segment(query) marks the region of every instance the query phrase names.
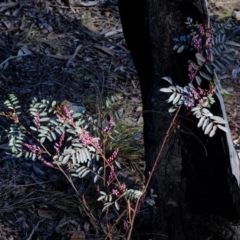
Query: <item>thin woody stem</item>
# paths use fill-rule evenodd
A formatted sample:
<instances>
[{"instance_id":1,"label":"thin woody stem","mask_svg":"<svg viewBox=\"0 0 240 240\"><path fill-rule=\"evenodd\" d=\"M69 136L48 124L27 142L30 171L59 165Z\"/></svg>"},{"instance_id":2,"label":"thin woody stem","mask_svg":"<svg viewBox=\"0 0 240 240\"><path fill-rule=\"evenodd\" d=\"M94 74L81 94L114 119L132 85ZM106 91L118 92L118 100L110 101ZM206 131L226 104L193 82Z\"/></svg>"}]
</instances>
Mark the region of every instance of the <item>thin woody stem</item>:
<instances>
[{"instance_id":1,"label":"thin woody stem","mask_svg":"<svg viewBox=\"0 0 240 240\"><path fill-rule=\"evenodd\" d=\"M175 125L175 121L181 108L181 105L177 110L167 131L164 138L154 162L152 169L149 173L149 176L146 183L145 187L142 192L142 195L145 194L148 188L154 172L155 172L158 162L159 164L160 157L162 153L162 152L167 140ZM132 217L131 224L130 228L127 235L127 240L130 240L133 228L134 221L137 213L137 209L140 201L140 197L136 202Z\"/></svg>"}]
</instances>

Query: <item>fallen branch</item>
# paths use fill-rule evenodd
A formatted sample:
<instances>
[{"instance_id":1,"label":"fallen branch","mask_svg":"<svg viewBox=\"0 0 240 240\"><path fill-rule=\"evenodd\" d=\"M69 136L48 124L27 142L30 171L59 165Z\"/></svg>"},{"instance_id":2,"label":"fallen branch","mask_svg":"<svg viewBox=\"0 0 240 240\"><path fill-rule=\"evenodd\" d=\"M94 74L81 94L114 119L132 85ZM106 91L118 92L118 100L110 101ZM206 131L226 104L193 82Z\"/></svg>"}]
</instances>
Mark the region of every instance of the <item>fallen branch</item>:
<instances>
[{"instance_id":1,"label":"fallen branch","mask_svg":"<svg viewBox=\"0 0 240 240\"><path fill-rule=\"evenodd\" d=\"M68 60L66 64L66 67L70 67L69 66L76 56L79 50L81 49L82 45L79 45L75 50L73 54Z\"/></svg>"},{"instance_id":2,"label":"fallen branch","mask_svg":"<svg viewBox=\"0 0 240 240\"><path fill-rule=\"evenodd\" d=\"M229 156L231 168L232 173L235 177L238 183L239 186L240 182L240 178L239 165L239 160L238 155L234 147L231 135L229 130L229 132L226 132L226 136L228 145L229 152ZM222 90L218 76L214 70L214 76L216 79L216 89L217 95L221 108L223 114L223 118L226 122L226 127L229 129L228 121L226 111L224 102L221 94L221 90Z\"/></svg>"},{"instance_id":3,"label":"fallen branch","mask_svg":"<svg viewBox=\"0 0 240 240\"><path fill-rule=\"evenodd\" d=\"M34 233L37 229L40 223L44 221L46 219L42 219L42 221L41 219L33 229L30 235L27 240L31 240Z\"/></svg>"},{"instance_id":4,"label":"fallen branch","mask_svg":"<svg viewBox=\"0 0 240 240\"><path fill-rule=\"evenodd\" d=\"M18 58L27 56L32 55L32 53L28 53L26 54L14 56L10 56L6 59L0 64L0 69L2 69L5 63L9 62L10 60Z\"/></svg>"},{"instance_id":5,"label":"fallen branch","mask_svg":"<svg viewBox=\"0 0 240 240\"><path fill-rule=\"evenodd\" d=\"M99 0L95 1L90 1L84 2L80 0L68 0L68 2L69 6L74 7L82 6L85 7L89 7L94 6L98 4L99 4Z\"/></svg>"}]
</instances>

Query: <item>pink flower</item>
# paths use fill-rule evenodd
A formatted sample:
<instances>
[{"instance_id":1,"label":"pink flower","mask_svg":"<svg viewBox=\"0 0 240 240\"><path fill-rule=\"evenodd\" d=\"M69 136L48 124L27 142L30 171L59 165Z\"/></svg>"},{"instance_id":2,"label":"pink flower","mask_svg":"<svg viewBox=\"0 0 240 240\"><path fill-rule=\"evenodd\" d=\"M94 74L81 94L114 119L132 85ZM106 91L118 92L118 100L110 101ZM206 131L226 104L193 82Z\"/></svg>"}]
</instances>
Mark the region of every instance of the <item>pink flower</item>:
<instances>
[{"instance_id":1,"label":"pink flower","mask_svg":"<svg viewBox=\"0 0 240 240\"><path fill-rule=\"evenodd\" d=\"M39 112L37 112L36 117L35 117L37 129L39 129L41 125L40 122L40 117Z\"/></svg>"},{"instance_id":2,"label":"pink flower","mask_svg":"<svg viewBox=\"0 0 240 240\"><path fill-rule=\"evenodd\" d=\"M69 119L72 119L71 113L69 109L64 105L63 109L66 115Z\"/></svg>"},{"instance_id":3,"label":"pink flower","mask_svg":"<svg viewBox=\"0 0 240 240\"><path fill-rule=\"evenodd\" d=\"M102 149L99 143L99 139L97 138L95 138L91 137L89 133L86 129L82 128L82 137L81 142L82 140L83 145L85 145L85 146L90 144L94 146L94 148L98 150L100 152L102 152Z\"/></svg>"},{"instance_id":4,"label":"pink flower","mask_svg":"<svg viewBox=\"0 0 240 240\"><path fill-rule=\"evenodd\" d=\"M39 158L39 159L43 164L49 167L54 167L51 163L46 161L41 155Z\"/></svg>"},{"instance_id":5,"label":"pink flower","mask_svg":"<svg viewBox=\"0 0 240 240\"><path fill-rule=\"evenodd\" d=\"M119 148L117 148L113 153L111 157L107 159L109 162L113 162L115 159L119 151Z\"/></svg>"},{"instance_id":6,"label":"pink flower","mask_svg":"<svg viewBox=\"0 0 240 240\"><path fill-rule=\"evenodd\" d=\"M120 195L119 191L117 189L113 189L112 192L112 194L116 196L117 197L121 196Z\"/></svg>"},{"instance_id":7,"label":"pink flower","mask_svg":"<svg viewBox=\"0 0 240 240\"><path fill-rule=\"evenodd\" d=\"M57 153L59 153L59 150L62 145L62 144L64 140L65 135L63 133L60 138L59 143L55 143L54 147Z\"/></svg>"},{"instance_id":8,"label":"pink flower","mask_svg":"<svg viewBox=\"0 0 240 240\"><path fill-rule=\"evenodd\" d=\"M113 117L111 116L108 124L103 130L103 132L107 132L108 131L112 128L113 124Z\"/></svg>"},{"instance_id":9,"label":"pink flower","mask_svg":"<svg viewBox=\"0 0 240 240\"><path fill-rule=\"evenodd\" d=\"M200 25L199 29L200 31L201 36L204 36L205 35L205 31L203 25Z\"/></svg>"},{"instance_id":10,"label":"pink flower","mask_svg":"<svg viewBox=\"0 0 240 240\"><path fill-rule=\"evenodd\" d=\"M41 150L40 149L40 148L34 145L26 144L28 143L23 143L24 146L32 152L35 153Z\"/></svg>"},{"instance_id":11,"label":"pink flower","mask_svg":"<svg viewBox=\"0 0 240 240\"><path fill-rule=\"evenodd\" d=\"M190 79L191 83L192 82L195 76L195 71L193 67L191 62L189 62L188 68L189 74L188 75Z\"/></svg>"},{"instance_id":12,"label":"pink flower","mask_svg":"<svg viewBox=\"0 0 240 240\"><path fill-rule=\"evenodd\" d=\"M112 166L111 164L110 171L108 178L107 184L109 185L111 181L115 176L115 172L113 164Z\"/></svg>"},{"instance_id":13,"label":"pink flower","mask_svg":"<svg viewBox=\"0 0 240 240\"><path fill-rule=\"evenodd\" d=\"M204 100L203 99L199 99L198 102L201 106L202 105L204 104Z\"/></svg>"},{"instance_id":14,"label":"pink flower","mask_svg":"<svg viewBox=\"0 0 240 240\"><path fill-rule=\"evenodd\" d=\"M196 50L197 49L199 52L201 50L201 46L199 40L195 37L197 36L193 36L193 44Z\"/></svg>"},{"instance_id":15,"label":"pink flower","mask_svg":"<svg viewBox=\"0 0 240 240\"><path fill-rule=\"evenodd\" d=\"M125 220L123 223L123 228L127 231L128 230L130 226L129 222Z\"/></svg>"},{"instance_id":16,"label":"pink flower","mask_svg":"<svg viewBox=\"0 0 240 240\"><path fill-rule=\"evenodd\" d=\"M143 194L140 199L137 207L136 212L139 213L140 211L141 204L145 201L146 195L147 194Z\"/></svg>"},{"instance_id":17,"label":"pink flower","mask_svg":"<svg viewBox=\"0 0 240 240\"><path fill-rule=\"evenodd\" d=\"M63 123L65 119L63 117L58 114L56 115L58 119L58 120L62 121Z\"/></svg>"},{"instance_id":18,"label":"pink flower","mask_svg":"<svg viewBox=\"0 0 240 240\"><path fill-rule=\"evenodd\" d=\"M124 193L126 190L126 184L124 182L121 186L121 189Z\"/></svg>"}]
</instances>

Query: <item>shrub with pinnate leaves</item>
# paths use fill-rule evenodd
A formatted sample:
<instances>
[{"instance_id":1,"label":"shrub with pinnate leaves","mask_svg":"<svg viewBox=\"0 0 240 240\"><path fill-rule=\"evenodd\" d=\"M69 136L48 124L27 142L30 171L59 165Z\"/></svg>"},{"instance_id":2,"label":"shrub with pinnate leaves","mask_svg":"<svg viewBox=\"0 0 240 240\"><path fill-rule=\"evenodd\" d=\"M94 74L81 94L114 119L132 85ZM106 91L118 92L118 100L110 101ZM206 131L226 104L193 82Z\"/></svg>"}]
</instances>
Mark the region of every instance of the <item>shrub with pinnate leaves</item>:
<instances>
[{"instance_id":1,"label":"shrub with pinnate leaves","mask_svg":"<svg viewBox=\"0 0 240 240\"><path fill-rule=\"evenodd\" d=\"M233 24L231 18L223 20L222 22L213 22L213 25L208 27L197 23L193 23L192 19L188 18L186 22L187 29L189 30L189 34L188 34L172 40L176 43L172 49L180 53L185 49L195 52L196 61L189 60L189 65L188 67L189 85L182 87L173 84L171 78L165 76L163 79L169 82L171 86L167 88L161 88L160 91L172 94L167 101L173 105L169 110L169 112L175 112L180 106L184 106L191 111L194 116L199 119L197 126L202 128L205 134L211 137L215 135L217 129L220 129L228 133L228 129L224 126L226 122L222 117L214 116L209 110L215 102L215 96L222 93L216 90L216 80L214 77L214 71L221 71L234 61L232 47L240 46L240 45L227 39L226 35L226 31L230 29ZM206 89L201 88L203 81L208 82L209 87Z\"/></svg>"},{"instance_id":2,"label":"shrub with pinnate leaves","mask_svg":"<svg viewBox=\"0 0 240 240\"><path fill-rule=\"evenodd\" d=\"M73 184L69 177L69 173L73 177L88 179L89 185L91 180L95 187L97 196L96 200L103 203L102 211L113 214L117 217L115 210L120 211L123 217L120 222L124 222L125 228L129 223L128 213L130 208L137 204L137 200L143 197L143 191L129 188L126 182L118 174L118 170L122 168L117 159L119 151L119 147L112 150L107 148L114 145L107 143L115 140L111 137L116 133L116 129L124 114L124 110L121 95L116 95L106 99L106 103L101 114L102 118L94 115L90 116L83 111L77 113L68 108L65 104L57 105L56 101L51 102L47 100L38 101L35 97L30 105L29 111L22 113L20 104L16 96L11 93L5 103L5 105L10 111L1 112L0 115L4 116L13 121L8 131L9 145L11 148L11 154L18 158L22 157L34 160L39 160L48 167L59 169L63 172L68 179ZM154 193L145 201L150 204L154 204ZM78 191L77 194L81 195Z\"/></svg>"}]
</instances>

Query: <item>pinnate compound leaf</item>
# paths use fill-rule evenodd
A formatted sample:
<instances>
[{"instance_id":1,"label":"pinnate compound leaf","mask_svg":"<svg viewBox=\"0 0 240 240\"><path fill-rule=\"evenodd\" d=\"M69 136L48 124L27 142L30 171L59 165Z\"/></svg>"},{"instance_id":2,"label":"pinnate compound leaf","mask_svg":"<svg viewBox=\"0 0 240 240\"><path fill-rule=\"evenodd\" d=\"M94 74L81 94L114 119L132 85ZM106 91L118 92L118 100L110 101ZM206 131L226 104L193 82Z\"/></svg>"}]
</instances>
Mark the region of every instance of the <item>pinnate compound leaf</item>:
<instances>
[{"instance_id":1,"label":"pinnate compound leaf","mask_svg":"<svg viewBox=\"0 0 240 240\"><path fill-rule=\"evenodd\" d=\"M56 106L56 101L53 101L51 105L52 107Z\"/></svg>"},{"instance_id":2,"label":"pinnate compound leaf","mask_svg":"<svg viewBox=\"0 0 240 240\"><path fill-rule=\"evenodd\" d=\"M226 122L222 117L216 116L211 116L210 118L216 123L222 124L226 124Z\"/></svg>"},{"instance_id":3,"label":"pinnate compound leaf","mask_svg":"<svg viewBox=\"0 0 240 240\"><path fill-rule=\"evenodd\" d=\"M233 41L228 41L224 43L226 43L226 44L231 46L240 47L240 44Z\"/></svg>"},{"instance_id":4,"label":"pinnate compound leaf","mask_svg":"<svg viewBox=\"0 0 240 240\"><path fill-rule=\"evenodd\" d=\"M173 101L173 104L175 104L181 99L182 95L182 94L177 93Z\"/></svg>"},{"instance_id":5,"label":"pinnate compound leaf","mask_svg":"<svg viewBox=\"0 0 240 240\"><path fill-rule=\"evenodd\" d=\"M201 77L197 75L196 74L195 79L196 81L199 86L201 85L202 81Z\"/></svg>"},{"instance_id":6,"label":"pinnate compound leaf","mask_svg":"<svg viewBox=\"0 0 240 240\"><path fill-rule=\"evenodd\" d=\"M217 126L215 124L214 126L210 133L209 132L209 137L213 137L215 135L217 128Z\"/></svg>"},{"instance_id":7,"label":"pinnate compound leaf","mask_svg":"<svg viewBox=\"0 0 240 240\"><path fill-rule=\"evenodd\" d=\"M173 89L169 87L170 88L161 88L160 90L161 92L172 93L173 91Z\"/></svg>"},{"instance_id":8,"label":"pinnate compound leaf","mask_svg":"<svg viewBox=\"0 0 240 240\"><path fill-rule=\"evenodd\" d=\"M199 73L201 76L202 77L206 79L207 80L212 81L212 77L204 72L203 71L199 71Z\"/></svg>"},{"instance_id":9,"label":"pinnate compound leaf","mask_svg":"<svg viewBox=\"0 0 240 240\"><path fill-rule=\"evenodd\" d=\"M217 124L217 127L227 133L229 133L229 130L225 127L219 124Z\"/></svg>"},{"instance_id":10,"label":"pinnate compound leaf","mask_svg":"<svg viewBox=\"0 0 240 240\"><path fill-rule=\"evenodd\" d=\"M213 126L213 122L211 122L207 125L209 126L206 126L204 133L205 135L210 134L208 133L212 130Z\"/></svg>"},{"instance_id":11,"label":"pinnate compound leaf","mask_svg":"<svg viewBox=\"0 0 240 240\"><path fill-rule=\"evenodd\" d=\"M170 113L172 113L176 111L178 109L174 107L172 107L167 111Z\"/></svg>"},{"instance_id":12,"label":"pinnate compound leaf","mask_svg":"<svg viewBox=\"0 0 240 240\"><path fill-rule=\"evenodd\" d=\"M204 122L203 121L202 130L205 131L205 129L209 123L209 118L206 118Z\"/></svg>"},{"instance_id":13,"label":"pinnate compound leaf","mask_svg":"<svg viewBox=\"0 0 240 240\"><path fill-rule=\"evenodd\" d=\"M86 167L84 166L82 166L76 169L76 173L78 173L84 169L86 169Z\"/></svg>"},{"instance_id":14,"label":"pinnate compound leaf","mask_svg":"<svg viewBox=\"0 0 240 240\"><path fill-rule=\"evenodd\" d=\"M206 119L206 116L202 116L204 117L201 117L198 123L197 127L202 127L203 124Z\"/></svg>"},{"instance_id":15,"label":"pinnate compound leaf","mask_svg":"<svg viewBox=\"0 0 240 240\"><path fill-rule=\"evenodd\" d=\"M115 205L115 207L118 211L120 209L119 205L117 201L115 201L114 203Z\"/></svg>"},{"instance_id":16,"label":"pinnate compound leaf","mask_svg":"<svg viewBox=\"0 0 240 240\"><path fill-rule=\"evenodd\" d=\"M37 129L35 127L31 126L30 125L30 129L34 130L32 131L37 131Z\"/></svg>"},{"instance_id":17,"label":"pinnate compound leaf","mask_svg":"<svg viewBox=\"0 0 240 240\"><path fill-rule=\"evenodd\" d=\"M178 43L174 45L173 50L174 51L178 49L182 44L183 43Z\"/></svg>"},{"instance_id":18,"label":"pinnate compound leaf","mask_svg":"<svg viewBox=\"0 0 240 240\"><path fill-rule=\"evenodd\" d=\"M96 183L100 178L97 174L94 178L94 183Z\"/></svg>"},{"instance_id":19,"label":"pinnate compound leaf","mask_svg":"<svg viewBox=\"0 0 240 240\"><path fill-rule=\"evenodd\" d=\"M214 74L213 73L212 67L207 64L205 64L205 66L207 70L210 74Z\"/></svg>"},{"instance_id":20,"label":"pinnate compound leaf","mask_svg":"<svg viewBox=\"0 0 240 240\"><path fill-rule=\"evenodd\" d=\"M116 159L114 162L117 166L120 170L121 169L121 165Z\"/></svg>"},{"instance_id":21,"label":"pinnate compound leaf","mask_svg":"<svg viewBox=\"0 0 240 240\"><path fill-rule=\"evenodd\" d=\"M70 159L71 155L67 155L63 158L62 163L63 164L65 165L68 161Z\"/></svg>"},{"instance_id":22,"label":"pinnate compound leaf","mask_svg":"<svg viewBox=\"0 0 240 240\"><path fill-rule=\"evenodd\" d=\"M142 192L138 190L128 189L125 193L126 198L130 200L130 201L138 199L142 196Z\"/></svg>"},{"instance_id":23,"label":"pinnate compound leaf","mask_svg":"<svg viewBox=\"0 0 240 240\"><path fill-rule=\"evenodd\" d=\"M206 60L201 53L196 53L195 55L196 59L204 63L205 61L206 63Z\"/></svg>"},{"instance_id":24,"label":"pinnate compound leaf","mask_svg":"<svg viewBox=\"0 0 240 240\"><path fill-rule=\"evenodd\" d=\"M105 202L104 207L102 210L102 212L104 212L114 203L106 203Z\"/></svg>"},{"instance_id":25,"label":"pinnate compound leaf","mask_svg":"<svg viewBox=\"0 0 240 240\"><path fill-rule=\"evenodd\" d=\"M218 64L213 62L211 63L215 70L220 71L221 71L220 67L217 65Z\"/></svg>"},{"instance_id":26,"label":"pinnate compound leaf","mask_svg":"<svg viewBox=\"0 0 240 240\"><path fill-rule=\"evenodd\" d=\"M185 48L187 46L183 45L180 47L179 48L177 51L177 53L181 53Z\"/></svg>"},{"instance_id":27,"label":"pinnate compound leaf","mask_svg":"<svg viewBox=\"0 0 240 240\"><path fill-rule=\"evenodd\" d=\"M169 98L168 101L169 103L173 101L176 95L175 91Z\"/></svg>"},{"instance_id":28,"label":"pinnate compound leaf","mask_svg":"<svg viewBox=\"0 0 240 240\"><path fill-rule=\"evenodd\" d=\"M81 176L83 178L91 171L89 170L88 170L84 172Z\"/></svg>"},{"instance_id":29,"label":"pinnate compound leaf","mask_svg":"<svg viewBox=\"0 0 240 240\"><path fill-rule=\"evenodd\" d=\"M97 200L97 201L101 201L105 199L105 196L100 196Z\"/></svg>"}]
</instances>

